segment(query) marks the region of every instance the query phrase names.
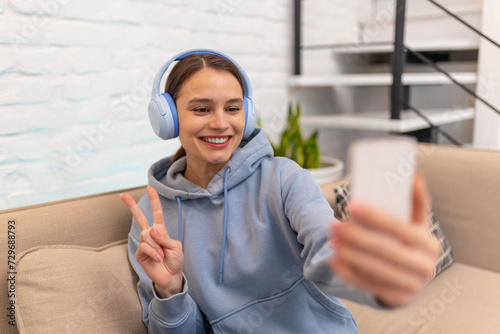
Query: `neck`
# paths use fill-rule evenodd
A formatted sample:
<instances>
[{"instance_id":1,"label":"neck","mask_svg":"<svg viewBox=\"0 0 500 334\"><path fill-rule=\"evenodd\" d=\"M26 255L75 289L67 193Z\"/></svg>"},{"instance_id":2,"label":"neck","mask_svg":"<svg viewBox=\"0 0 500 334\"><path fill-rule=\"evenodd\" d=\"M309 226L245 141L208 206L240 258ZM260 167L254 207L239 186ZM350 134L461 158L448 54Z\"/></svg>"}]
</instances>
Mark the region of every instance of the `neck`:
<instances>
[{"instance_id":1,"label":"neck","mask_svg":"<svg viewBox=\"0 0 500 334\"><path fill-rule=\"evenodd\" d=\"M187 159L186 164L186 169L184 173L184 177L192 183L200 187L206 189L211 181L220 170L225 164L212 165L210 164L197 164L190 161L190 159Z\"/></svg>"}]
</instances>

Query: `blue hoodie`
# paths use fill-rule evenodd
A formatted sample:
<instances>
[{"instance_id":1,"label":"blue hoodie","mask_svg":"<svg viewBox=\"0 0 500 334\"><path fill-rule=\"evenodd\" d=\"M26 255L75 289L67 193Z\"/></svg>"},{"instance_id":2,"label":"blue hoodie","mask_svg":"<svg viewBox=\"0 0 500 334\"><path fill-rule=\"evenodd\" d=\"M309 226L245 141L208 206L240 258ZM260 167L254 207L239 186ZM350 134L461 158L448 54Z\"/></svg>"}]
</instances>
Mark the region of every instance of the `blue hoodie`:
<instances>
[{"instance_id":1,"label":"blue hoodie","mask_svg":"<svg viewBox=\"0 0 500 334\"><path fill-rule=\"evenodd\" d=\"M143 310L143 320L152 333L357 333L357 326L350 312L337 297L341 297L372 306L379 306L371 295L348 287L333 274L327 262L333 253L327 242L329 232L328 224L337 223L332 210L321 191L308 172L289 159L275 157L264 132L257 128L250 139L243 141L230 160L212 180L205 190L182 177L186 164L185 156L173 163L171 157L160 160L149 168L149 185L155 188L160 196L165 222L169 235L183 243L185 284L183 291L167 299L161 299L156 295L152 283L136 260L134 255L139 243L140 230L134 220L129 235L129 258L139 277L138 292ZM149 199L146 193L138 202L150 225L154 224Z\"/></svg>"}]
</instances>

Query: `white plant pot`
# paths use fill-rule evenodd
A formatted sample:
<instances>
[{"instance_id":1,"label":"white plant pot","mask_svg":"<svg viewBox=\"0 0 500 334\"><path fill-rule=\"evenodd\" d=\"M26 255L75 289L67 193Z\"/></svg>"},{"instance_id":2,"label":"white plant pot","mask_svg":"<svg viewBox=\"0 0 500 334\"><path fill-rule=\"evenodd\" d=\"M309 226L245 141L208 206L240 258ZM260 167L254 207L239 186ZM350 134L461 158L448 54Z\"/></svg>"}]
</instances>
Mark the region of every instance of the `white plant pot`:
<instances>
[{"instance_id":1,"label":"white plant pot","mask_svg":"<svg viewBox=\"0 0 500 334\"><path fill-rule=\"evenodd\" d=\"M308 169L312 175L317 184L321 185L341 179L343 176L344 168L344 164L341 160L329 157L321 157L321 168Z\"/></svg>"}]
</instances>

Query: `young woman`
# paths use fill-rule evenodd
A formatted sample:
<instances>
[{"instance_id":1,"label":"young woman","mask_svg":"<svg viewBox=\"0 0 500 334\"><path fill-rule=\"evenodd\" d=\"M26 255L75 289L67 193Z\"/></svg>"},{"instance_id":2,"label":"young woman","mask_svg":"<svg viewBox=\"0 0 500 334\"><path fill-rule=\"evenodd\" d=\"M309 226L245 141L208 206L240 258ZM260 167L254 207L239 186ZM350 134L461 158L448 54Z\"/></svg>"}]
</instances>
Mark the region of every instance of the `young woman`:
<instances>
[{"instance_id":1,"label":"young woman","mask_svg":"<svg viewBox=\"0 0 500 334\"><path fill-rule=\"evenodd\" d=\"M248 91L250 87L245 74L229 59L213 53L199 51L181 57L168 76L165 90L172 97L178 121L178 135L183 148L175 156L162 159L150 167L148 193L137 203L127 194L120 195L135 216L129 236L129 255L132 265L139 276L138 291L143 310L143 319L151 333L356 333L357 326L349 311L337 298L342 297L376 307L392 307L405 304L424 286L432 274L439 247L438 242L428 236L426 222L428 196L421 178L416 179L414 190L413 221L409 224L400 223L385 213L358 203L351 203L351 217L357 224L340 224L334 218L332 210L308 172L288 159L275 157L264 132L257 128L248 135Z\"/></svg>"}]
</instances>

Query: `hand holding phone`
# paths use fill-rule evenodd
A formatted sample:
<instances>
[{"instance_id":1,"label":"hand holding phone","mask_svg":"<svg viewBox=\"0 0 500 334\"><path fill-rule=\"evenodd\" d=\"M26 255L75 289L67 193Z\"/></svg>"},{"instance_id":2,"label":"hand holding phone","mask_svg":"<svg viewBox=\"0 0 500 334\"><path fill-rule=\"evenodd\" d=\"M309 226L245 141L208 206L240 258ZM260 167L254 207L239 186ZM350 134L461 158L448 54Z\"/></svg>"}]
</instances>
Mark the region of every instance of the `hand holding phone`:
<instances>
[{"instance_id":1,"label":"hand holding phone","mask_svg":"<svg viewBox=\"0 0 500 334\"><path fill-rule=\"evenodd\" d=\"M398 137L394 139L363 140L352 145L349 153L351 173L351 197L373 207L373 210L362 205L351 211L352 224L333 224L330 240L335 252L330 263L335 275L359 288L369 292L382 304L392 307L405 305L415 297L427 284L435 269L435 262L440 252L439 241L428 234L425 181L420 177L415 177L416 151L416 141ZM397 221L406 222L412 225L397 225Z\"/></svg>"},{"instance_id":2,"label":"hand holding phone","mask_svg":"<svg viewBox=\"0 0 500 334\"><path fill-rule=\"evenodd\" d=\"M360 201L378 208L406 222L410 221L412 205L412 189L414 180L415 166L416 141L409 137L396 137L380 139L367 139L359 140L352 144L349 150L349 160L351 171L351 199Z\"/></svg>"}]
</instances>

